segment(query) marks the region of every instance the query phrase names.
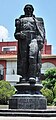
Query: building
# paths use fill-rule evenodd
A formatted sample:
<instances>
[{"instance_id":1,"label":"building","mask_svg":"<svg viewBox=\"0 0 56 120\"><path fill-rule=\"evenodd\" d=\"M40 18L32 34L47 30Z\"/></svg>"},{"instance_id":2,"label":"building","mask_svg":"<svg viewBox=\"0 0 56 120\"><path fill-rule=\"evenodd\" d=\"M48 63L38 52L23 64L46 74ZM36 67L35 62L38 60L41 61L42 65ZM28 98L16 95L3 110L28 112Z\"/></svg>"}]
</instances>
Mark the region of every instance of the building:
<instances>
[{"instance_id":1,"label":"building","mask_svg":"<svg viewBox=\"0 0 56 120\"><path fill-rule=\"evenodd\" d=\"M14 84L15 83L18 81L20 76L17 75L17 44L18 46L17 41L12 41L10 42L0 42L0 80L4 80L2 79L10 81L10 83ZM52 45L47 45L47 41L45 39L45 43L43 47L43 50L41 51L42 55L42 65L41 72L44 73L46 69L52 67L56 67L56 55L52 55Z\"/></svg>"},{"instance_id":2,"label":"building","mask_svg":"<svg viewBox=\"0 0 56 120\"><path fill-rule=\"evenodd\" d=\"M52 45L48 45L47 42L47 40L45 40L45 41L42 52L42 64L41 73L44 73L46 69L47 70L49 68L51 68L56 67L56 55L53 55L52 52Z\"/></svg>"},{"instance_id":3,"label":"building","mask_svg":"<svg viewBox=\"0 0 56 120\"><path fill-rule=\"evenodd\" d=\"M16 73L17 69L17 42L0 42L0 80L4 79L5 80L9 80L7 81L14 82L16 79L17 81L17 71Z\"/></svg>"}]
</instances>

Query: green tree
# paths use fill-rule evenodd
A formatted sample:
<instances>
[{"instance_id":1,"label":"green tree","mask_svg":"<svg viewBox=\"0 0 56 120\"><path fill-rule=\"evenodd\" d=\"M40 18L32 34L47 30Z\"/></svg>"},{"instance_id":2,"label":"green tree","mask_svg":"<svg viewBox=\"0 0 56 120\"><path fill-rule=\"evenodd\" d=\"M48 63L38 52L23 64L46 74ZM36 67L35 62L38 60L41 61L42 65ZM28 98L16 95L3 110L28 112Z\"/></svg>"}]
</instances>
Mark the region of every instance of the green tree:
<instances>
[{"instance_id":1,"label":"green tree","mask_svg":"<svg viewBox=\"0 0 56 120\"><path fill-rule=\"evenodd\" d=\"M55 85L53 89L54 96L56 99L56 82Z\"/></svg>"},{"instance_id":2,"label":"green tree","mask_svg":"<svg viewBox=\"0 0 56 120\"><path fill-rule=\"evenodd\" d=\"M14 94L15 94L15 90L14 86L11 86L11 85L8 81L2 80L0 82L0 104L1 102L4 103L2 102L6 103L9 98Z\"/></svg>"},{"instance_id":3,"label":"green tree","mask_svg":"<svg viewBox=\"0 0 56 120\"><path fill-rule=\"evenodd\" d=\"M42 81L43 87L43 89L41 89L42 94L45 96L46 96L48 105L50 102L50 104L54 102L56 102L56 68L51 68L47 70L46 71L44 75L45 75L45 80ZM47 91L48 91L48 92L47 93ZM50 98L51 98L51 99L50 100Z\"/></svg>"},{"instance_id":4,"label":"green tree","mask_svg":"<svg viewBox=\"0 0 56 120\"><path fill-rule=\"evenodd\" d=\"M42 94L47 98L47 102L49 106L53 101L53 93L50 89L46 88L43 87L41 90Z\"/></svg>"}]
</instances>

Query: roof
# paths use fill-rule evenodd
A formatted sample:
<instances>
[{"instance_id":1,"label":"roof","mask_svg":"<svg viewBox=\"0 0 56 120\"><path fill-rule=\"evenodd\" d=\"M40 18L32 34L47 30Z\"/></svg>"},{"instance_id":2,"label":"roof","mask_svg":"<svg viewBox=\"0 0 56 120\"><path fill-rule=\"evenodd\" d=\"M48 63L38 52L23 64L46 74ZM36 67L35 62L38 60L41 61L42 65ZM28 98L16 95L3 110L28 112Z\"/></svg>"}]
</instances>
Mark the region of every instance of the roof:
<instances>
[{"instance_id":1,"label":"roof","mask_svg":"<svg viewBox=\"0 0 56 120\"><path fill-rule=\"evenodd\" d=\"M0 55L0 60L16 60L17 59L17 55L12 55L4 54L6 55L2 54L4 55Z\"/></svg>"},{"instance_id":2,"label":"roof","mask_svg":"<svg viewBox=\"0 0 56 120\"><path fill-rule=\"evenodd\" d=\"M42 54L42 58L48 59L49 58L56 58L56 55L44 54Z\"/></svg>"},{"instance_id":3,"label":"roof","mask_svg":"<svg viewBox=\"0 0 56 120\"><path fill-rule=\"evenodd\" d=\"M0 54L0 60L17 60L17 54ZM55 60L56 56L56 55L43 54L41 55L42 57L42 59L54 58Z\"/></svg>"}]
</instances>

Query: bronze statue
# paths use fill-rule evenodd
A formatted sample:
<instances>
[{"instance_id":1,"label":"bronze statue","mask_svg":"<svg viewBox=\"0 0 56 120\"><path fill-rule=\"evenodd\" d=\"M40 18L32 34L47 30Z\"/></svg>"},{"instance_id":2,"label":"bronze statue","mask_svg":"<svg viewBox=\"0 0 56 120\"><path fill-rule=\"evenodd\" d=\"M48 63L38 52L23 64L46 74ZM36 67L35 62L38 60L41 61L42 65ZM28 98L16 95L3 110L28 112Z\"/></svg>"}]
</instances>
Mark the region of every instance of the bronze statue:
<instances>
[{"instance_id":1,"label":"bronze statue","mask_svg":"<svg viewBox=\"0 0 56 120\"><path fill-rule=\"evenodd\" d=\"M31 83L36 83L36 78L37 76L38 80L40 79L41 69L41 50L43 47L45 36L45 32L44 23L42 18L38 18L37 16L37 19L33 13L34 9L32 5L28 4L24 7L24 12L25 14L20 16L18 20L17 18L15 21L15 25L16 29L14 35L16 40L17 38L18 42L18 46L17 61L17 74L22 76L22 81L27 81L25 82L29 81L30 83L33 82Z\"/></svg>"}]
</instances>

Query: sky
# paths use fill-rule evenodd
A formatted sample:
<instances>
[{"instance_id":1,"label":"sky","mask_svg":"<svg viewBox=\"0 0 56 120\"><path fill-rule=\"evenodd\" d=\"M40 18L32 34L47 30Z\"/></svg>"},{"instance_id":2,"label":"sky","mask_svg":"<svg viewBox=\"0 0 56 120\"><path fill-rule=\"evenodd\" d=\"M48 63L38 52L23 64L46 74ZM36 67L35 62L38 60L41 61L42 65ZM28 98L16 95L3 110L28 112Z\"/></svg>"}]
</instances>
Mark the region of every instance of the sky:
<instances>
[{"instance_id":1,"label":"sky","mask_svg":"<svg viewBox=\"0 0 56 120\"><path fill-rule=\"evenodd\" d=\"M47 43L52 45L52 54L56 54L56 0L0 0L0 40L1 42L3 38L4 41L11 41L15 40L14 36L15 28L15 19L21 17L19 16L24 14L24 11L23 10L25 5L28 4L32 4L34 8L34 13L36 17L41 17L43 18L46 32L46 35Z\"/></svg>"}]
</instances>

